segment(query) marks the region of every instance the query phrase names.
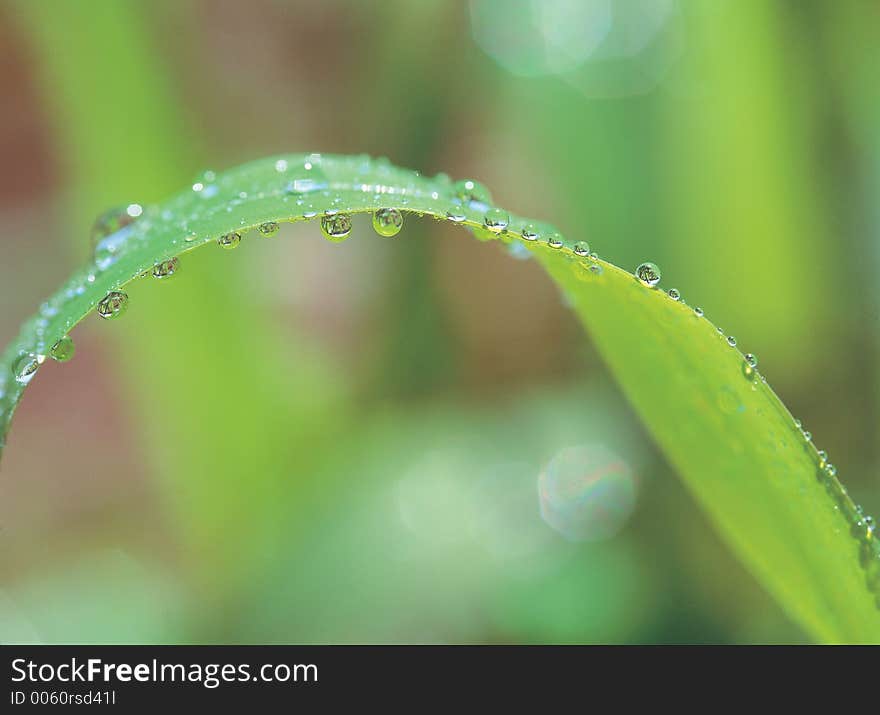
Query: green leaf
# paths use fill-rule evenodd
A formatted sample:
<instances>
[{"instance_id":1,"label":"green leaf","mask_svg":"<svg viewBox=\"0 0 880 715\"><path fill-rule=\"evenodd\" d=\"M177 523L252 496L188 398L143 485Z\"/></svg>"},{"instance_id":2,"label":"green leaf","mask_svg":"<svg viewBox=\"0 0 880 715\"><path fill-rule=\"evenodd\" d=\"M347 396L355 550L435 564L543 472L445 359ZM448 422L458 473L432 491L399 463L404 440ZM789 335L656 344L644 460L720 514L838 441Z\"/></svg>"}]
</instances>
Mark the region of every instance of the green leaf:
<instances>
[{"instance_id":1,"label":"green leaf","mask_svg":"<svg viewBox=\"0 0 880 715\"><path fill-rule=\"evenodd\" d=\"M880 642L880 613L869 585L880 586L880 542L819 453L760 375L714 326L694 309L623 270L588 254L585 244L563 237L548 223L523 219L497 207L480 184L453 181L443 175L431 179L368 157L291 155L257 161L215 176L209 173L188 190L160 205L145 208L141 216L99 243L94 259L47 301L3 354L0 378L0 431L4 440L12 414L31 373L75 324L132 281L164 271L175 258L198 247L272 239L278 222L318 219L331 240L345 240L350 229L350 215L394 208L411 221L414 214L467 225L479 239L520 243L532 251L563 291L592 335L635 406L675 466L732 547L796 620L821 640L831 642Z\"/></svg>"}]
</instances>

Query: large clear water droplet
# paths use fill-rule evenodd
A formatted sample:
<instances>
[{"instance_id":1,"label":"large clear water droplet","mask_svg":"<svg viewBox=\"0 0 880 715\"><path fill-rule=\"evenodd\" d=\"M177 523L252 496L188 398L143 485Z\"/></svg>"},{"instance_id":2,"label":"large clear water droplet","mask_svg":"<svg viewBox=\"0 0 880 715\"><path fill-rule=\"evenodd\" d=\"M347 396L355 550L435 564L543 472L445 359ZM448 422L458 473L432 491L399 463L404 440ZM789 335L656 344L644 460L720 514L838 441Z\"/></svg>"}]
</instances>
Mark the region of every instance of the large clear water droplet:
<instances>
[{"instance_id":1,"label":"large clear water droplet","mask_svg":"<svg viewBox=\"0 0 880 715\"><path fill-rule=\"evenodd\" d=\"M73 358L75 351L75 342L68 336L62 336L51 348L49 353L50 357L58 362L66 362Z\"/></svg>"},{"instance_id":2,"label":"large clear water droplet","mask_svg":"<svg viewBox=\"0 0 880 715\"><path fill-rule=\"evenodd\" d=\"M114 207L104 212L97 217L91 229L90 237L93 251L112 252L116 247L110 243L102 248L101 244L104 239L117 233L137 220L144 211L139 204L130 204L128 205Z\"/></svg>"},{"instance_id":3,"label":"large clear water droplet","mask_svg":"<svg viewBox=\"0 0 880 715\"><path fill-rule=\"evenodd\" d=\"M659 267L656 264L649 262L641 263L636 270L636 276L642 283L650 287L654 287L660 282L661 274Z\"/></svg>"},{"instance_id":4,"label":"large clear water droplet","mask_svg":"<svg viewBox=\"0 0 880 715\"><path fill-rule=\"evenodd\" d=\"M529 241L533 241L537 240L540 236L540 231L537 225L531 223L524 226L521 232L522 239Z\"/></svg>"},{"instance_id":5,"label":"large clear water droplet","mask_svg":"<svg viewBox=\"0 0 880 715\"><path fill-rule=\"evenodd\" d=\"M399 210L392 208L383 208L374 212L372 219L373 228L378 235L385 237L392 237L398 234L402 228L403 224L403 215Z\"/></svg>"},{"instance_id":6,"label":"large clear water droplet","mask_svg":"<svg viewBox=\"0 0 880 715\"><path fill-rule=\"evenodd\" d=\"M564 245L563 238L559 233L554 232L548 235L546 239L546 242L548 246L554 249L560 249Z\"/></svg>"},{"instance_id":7,"label":"large clear water droplet","mask_svg":"<svg viewBox=\"0 0 880 715\"><path fill-rule=\"evenodd\" d=\"M499 208L493 208L486 211L483 221L485 227L494 233L503 233L507 228L509 224L509 215L507 211Z\"/></svg>"},{"instance_id":8,"label":"large clear water droplet","mask_svg":"<svg viewBox=\"0 0 880 715\"><path fill-rule=\"evenodd\" d=\"M579 241L574 244L573 248L573 252L577 255L582 257L589 256L590 252L590 248L588 242L584 241Z\"/></svg>"},{"instance_id":9,"label":"large clear water droplet","mask_svg":"<svg viewBox=\"0 0 880 715\"><path fill-rule=\"evenodd\" d=\"M273 237L278 233L279 229L279 224L273 221L261 223L258 229L260 234L265 237Z\"/></svg>"},{"instance_id":10,"label":"large clear water droplet","mask_svg":"<svg viewBox=\"0 0 880 715\"><path fill-rule=\"evenodd\" d=\"M105 319L113 319L118 317L124 312L127 307L128 297L126 293L119 291L111 291L98 303L96 309L99 315Z\"/></svg>"},{"instance_id":11,"label":"large clear water droplet","mask_svg":"<svg viewBox=\"0 0 880 715\"><path fill-rule=\"evenodd\" d=\"M169 259L156 264L152 270L152 276L158 279L162 279L169 278L176 274L179 266L179 261L178 257L173 257Z\"/></svg>"},{"instance_id":12,"label":"large clear water droplet","mask_svg":"<svg viewBox=\"0 0 880 715\"><path fill-rule=\"evenodd\" d=\"M235 249L240 243L242 238L240 233L236 232L231 232L218 237L218 244L225 249Z\"/></svg>"},{"instance_id":13,"label":"large clear water droplet","mask_svg":"<svg viewBox=\"0 0 880 715\"><path fill-rule=\"evenodd\" d=\"M322 216L321 221L321 228L322 232L327 239L336 242L342 242L350 236L352 228L352 223L351 218L348 214L340 213Z\"/></svg>"},{"instance_id":14,"label":"large clear water droplet","mask_svg":"<svg viewBox=\"0 0 880 715\"><path fill-rule=\"evenodd\" d=\"M17 382L23 385L27 384L32 380L40 366L44 361L45 357L34 353L24 353L17 358L13 364L12 369L13 376Z\"/></svg>"},{"instance_id":15,"label":"large clear water droplet","mask_svg":"<svg viewBox=\"0 0 880 715\"><path fill-rule=\"evenodd\" d=\"M311 154L304 162L302 166L296 169L296 176L288 182L285 188L286 192L292 194L305 194L328 189L329 181L321 166L321 158L319 154ZM285 173L287 177L292 173L293 169L289 168Z\"/></svg>"}]
</instances>

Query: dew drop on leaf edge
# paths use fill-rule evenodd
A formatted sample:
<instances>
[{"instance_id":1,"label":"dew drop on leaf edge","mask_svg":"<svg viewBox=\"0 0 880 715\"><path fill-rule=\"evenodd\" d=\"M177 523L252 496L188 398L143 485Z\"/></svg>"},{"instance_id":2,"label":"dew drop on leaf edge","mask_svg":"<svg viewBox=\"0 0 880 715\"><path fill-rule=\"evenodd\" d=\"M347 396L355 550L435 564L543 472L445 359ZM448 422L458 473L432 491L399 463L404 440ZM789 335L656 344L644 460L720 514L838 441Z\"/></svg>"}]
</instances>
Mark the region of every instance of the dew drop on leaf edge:
<instances>
[{"instance_id":1,"label":"dew drop on leaf edge","mask_svg":"<svg viewBox=\"0 0 880 715\"><path fill-rule=\"evenodd\" d=\"M30 382L45 359L44 356L33 353L24 353L17 358L13 364L12 369L13 375L16 381L20 384L25 385Z\"/></svg>"},{"instance_id":2,"label":"dew drop on leaf edge","mask_svg":"<svg viewBox=\"0 0 880 715\"><path fill-rule=\"evenodd\" d=\"M589 256L590 252L589 244L585 241L579 241L574 244L573 248L573 252L577 255L583 257Z\"/></svg>"},{"instance_id":3,"label":"dew drop on leaf edge","mask_svg":"<svg viewBox=\"0 0 880 715\"><path fill-rule=\"evenodd\" d=\"M540 236L540 232L537 226L533 223L529 223L522 228L521 235L524 240L531 241L536 241Z\"/></svg>"},{"instance_id":4,"label":"dew drop on leaf edge","mask_svg":"<svg viewBox=\"0 0 880 715\"><path fill-rule=\"evenodd\" d=\"M259 233L264 237L273 237L278 233L279 229L279 224L273 221L261 223L258 229Z\"/></svg>"},{"instance_id":5,"label":"dew drop on leaf edge","mask_svg":"<svg viewBox=\"0 0 880 715\"><path fill-rule=\"evenodd\" d=\"M494 233L501 233L505 231L509 224L509 214L505 210L498 208L491 208L484 213L483 222L485 228Z\"/></svg>"},{"instance_id":6,"label":"dew drop on leaf edge","mask_svg":"<svg viewBox=\"0 0 880 715\"><path fill-rule=\"evenodd\" d=\"M375 232L379 235L385 237L392 237L398 234L402 228L403 224L403 216L401 212L394 208L381 208L374 212L372 218L372 225Z\"/></svg>"},{"instance_id":7,"label":"dew drop on leaf edge","mask_svg":"<svg viewBox=\"0 0 880 715\"><path fill-rule=\"evenodd\" d=\"M70 336L62 336L51 348L48 355L57 362L66 362L73 358L75 351L75 344L73 340Z\"/></svg>"},{"instance_id":8,"label":"dew drop on leaf edge","mask_svg":"<svg viewBox=\"0 0 880 715\"><path fill-rule=\"evenodd\" d=\"M646 262L639 265L636 271L637 278L645 285L653 288L660 282L661 274L659 267L655 264L650 262Z\"/></svg>"},{"instance_id":9,"label":"dew drop on leaf edge","mask_svg":"<svg viewBox=\"0 0 880 715\"><path fill-rule=\"evenodd\" d=\"M231 233L224 234L218 238L218 244L223 248L229 250L236 248L241 243L241 234L237 232L229 232Z\"/></svg>"},{"instance_id":10,"label":"dew drop on leaf edge","mask_svg":"<svg viewBox=\"0 0 880 715\"><path fill-rule=\"evenodd\" d=\"M563 239L561 234L554 232L547 236L546 243L550 248L557 249L561 248L563 245Z\"/></svg>"},{"instance_id":11,"label":"dew drop on leaf edge","mask_svg":"<svg viewBox=\"0 0 880 715\"><path fill-rule=\"evenodd\" d=\"M321 221L321 229L324 236L329 240L335 242L342 242L350 236L352 228L352 223L351 218L348 214L340 213L333 213L335 214L322 216Z\"/></svg>"},{"instance_id":12,"label":"dew drop on leaf edge","mask_svg":"<svg viewBox=\"0 0 880 715\"><path fill-rule=\"evenodd\" d=\"M169 278L175 275L179 267L179 258L175 256L169 259L156 264L153 268L151 273L154 278L161 279Z\"/></svg>"},{"instance_id":13,"label":"dew drop on leaf edge","mask_svg":"<svg viewBox=\"0 0 880 715\"><path fill-rule=\"evenodd\" d=\"M121 291L110 291L97 305L96 309L99 315L105 319L114 319L120 316L126 310L128 302L128 295Z\"/></svg>"}]
</instances>

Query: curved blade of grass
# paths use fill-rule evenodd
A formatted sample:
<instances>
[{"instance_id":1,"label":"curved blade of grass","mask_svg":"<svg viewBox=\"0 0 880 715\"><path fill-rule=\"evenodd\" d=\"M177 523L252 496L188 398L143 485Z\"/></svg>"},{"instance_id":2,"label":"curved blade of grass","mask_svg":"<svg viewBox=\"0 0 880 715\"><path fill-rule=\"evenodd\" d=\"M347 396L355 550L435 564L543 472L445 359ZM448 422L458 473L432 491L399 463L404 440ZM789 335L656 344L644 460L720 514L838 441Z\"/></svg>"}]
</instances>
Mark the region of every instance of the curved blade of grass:
<instances>
[{"instance_id":1,"label":"curved blade of grass","mask_svg":"<svg viewBox=\"0 0 880 715\"><path fill-rule=\"evenodd\" d=\"M563 290L597 342L635 406L685 480L737 553L797 620L821 640L832 642L880 642L880 612L865 577L877 574L879 543L830 469L820 469L824 461L771 389L714 327L691 308L637 281L631 274L585 253L584 246L557 234L553 226L490 209L488 194L454 183L446 176L428 178L367 157L292 155L257 161L207 179L159 206L148 207L136 222L106 239L95 260L73 276L25 326L0 359L0 432L5 440L11 416L26 386L13 378L16 367L49 354L52 346L106 296L151 271L155 265L232 233L272 234L273 222L307 220L389 208L465 224L480 238L524 242Z\"/></svg>"}]
</instances>

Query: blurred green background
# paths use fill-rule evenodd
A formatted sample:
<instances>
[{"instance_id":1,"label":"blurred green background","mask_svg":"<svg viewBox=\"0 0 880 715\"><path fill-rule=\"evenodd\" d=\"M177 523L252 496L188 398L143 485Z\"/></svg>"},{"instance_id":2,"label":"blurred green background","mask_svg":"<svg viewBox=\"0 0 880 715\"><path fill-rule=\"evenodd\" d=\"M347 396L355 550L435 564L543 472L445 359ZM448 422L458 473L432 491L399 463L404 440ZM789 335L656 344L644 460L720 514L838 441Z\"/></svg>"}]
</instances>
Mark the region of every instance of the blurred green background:
<instances>
[{"instance_id":1,"label":"blurred green background","mask_svg":"<svg viewBox=\"0 0 880 715\"><path fill-rule=\"evenodd\" d=\"M326 243L314 225L284 226L280 241L248 242L233 254L206 249L184 257L181 275L168 285L133 285L129 314L110 325L91 317L72 332L79 349L72 364L44 366L18 411L0 474L0 642L801 642L806 638L725 549L645 433L553 285L535 264L442 225L410 219L398 240L378 240L363 221L343 247ZM870 513L880 511L877 426L880 283L880 82L880 5L854 1L505 0L348 2L113 0L9 0L0 6L0 149L5 170L0 175L0 344L13 339L18 326L87 254L93 217L114 204L155 202L191 183L202 172L281 152L371 153L424 172L480 179L503 205L583 235L602 257L631 270L644 259L660 264L664 281L760 357L763 374L836 463L849 489Z\"/></svg>"}]
</instances>

